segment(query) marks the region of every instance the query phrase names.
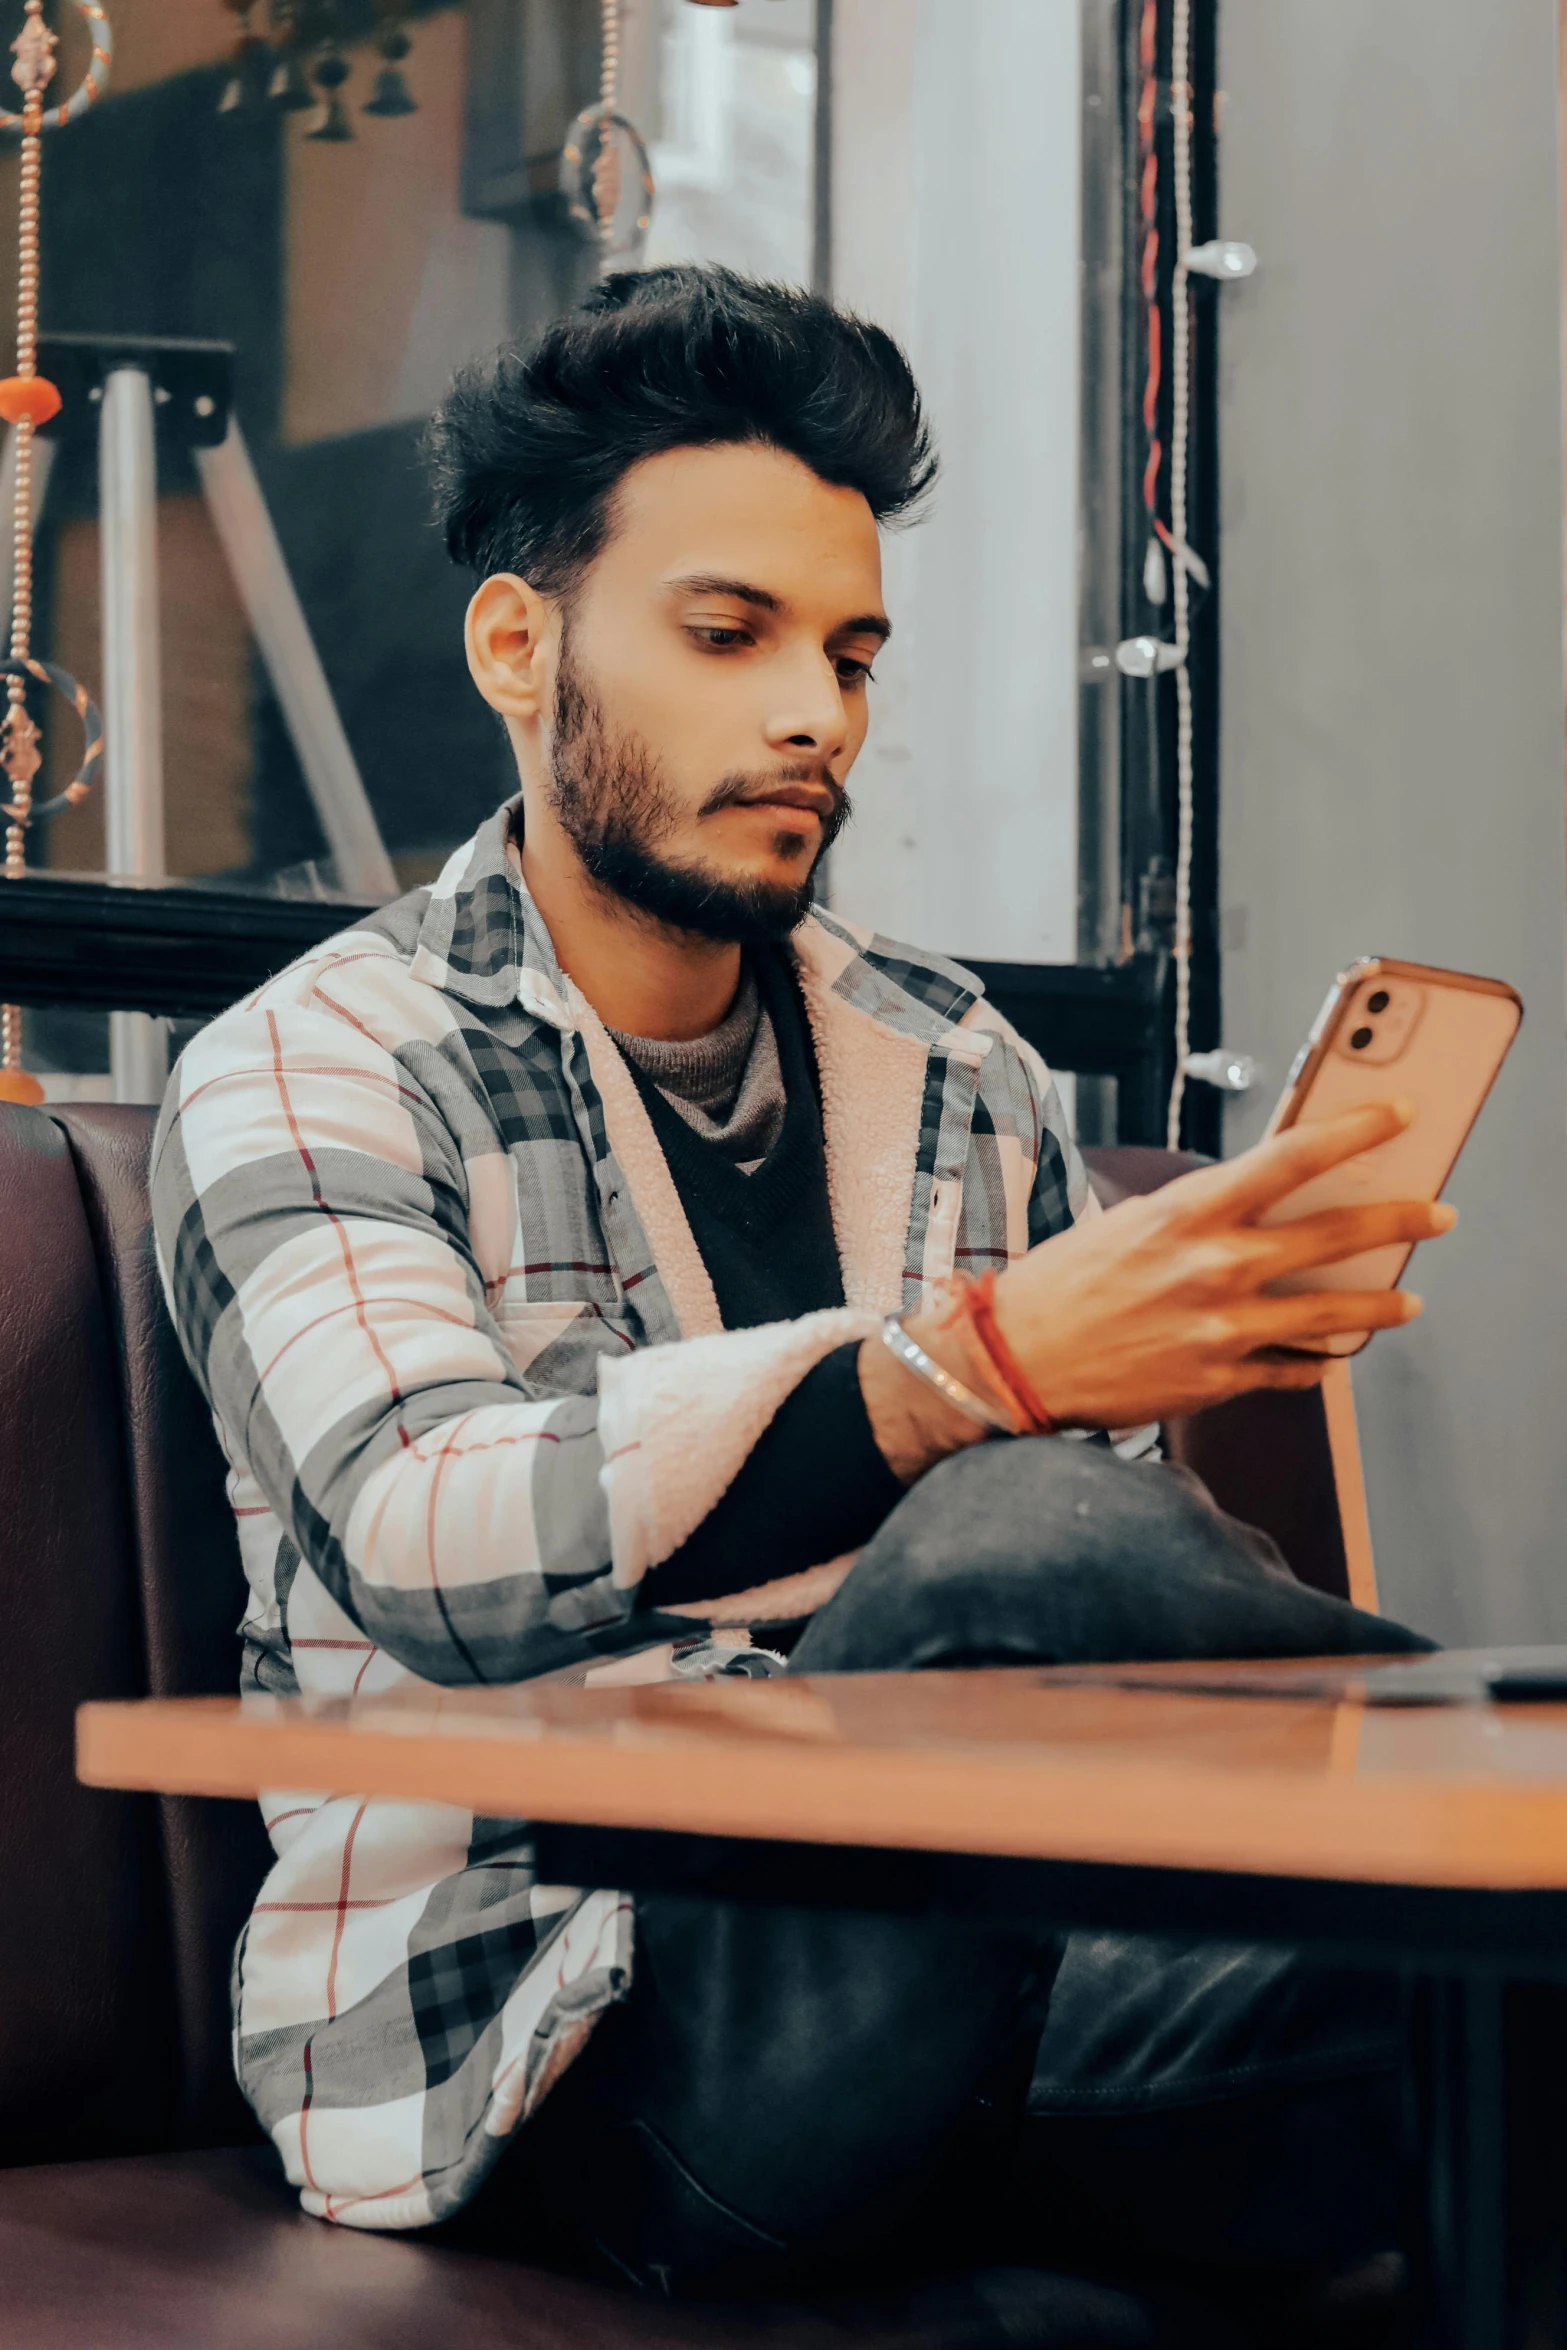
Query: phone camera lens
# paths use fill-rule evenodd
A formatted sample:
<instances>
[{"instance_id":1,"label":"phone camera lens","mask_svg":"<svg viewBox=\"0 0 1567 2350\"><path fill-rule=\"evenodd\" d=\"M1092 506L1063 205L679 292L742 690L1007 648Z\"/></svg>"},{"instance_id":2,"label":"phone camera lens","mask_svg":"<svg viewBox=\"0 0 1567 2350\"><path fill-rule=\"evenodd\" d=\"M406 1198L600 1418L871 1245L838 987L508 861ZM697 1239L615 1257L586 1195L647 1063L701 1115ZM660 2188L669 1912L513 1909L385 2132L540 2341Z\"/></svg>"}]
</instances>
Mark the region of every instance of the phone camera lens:
<instances>
[{"instance_id":1,"label":"phone camera lens","mask_svg":"<svg viewBox=\"0 0 1567 2350\"><path fill-rule=\"evenodd\" d=\"M1369 996L1366 1002L1366 1010L1369 1014L1376 1015L1382 1013L1388 1008L1390 997L1386 990L1378 989Z\"/></svg>"},{"instance_id":2,"label":"phone camera lens","mask_svg":"<svg viewBox=\"0 0 1567 2350\"><path fill-rule=\"evenodd\" d=\"M1361 1026L1352 1033L1350 1040L1351 1048L1360 1052L1373 1042L1373 1030L1368 1026Z\"/></svg>"}]
</instances>

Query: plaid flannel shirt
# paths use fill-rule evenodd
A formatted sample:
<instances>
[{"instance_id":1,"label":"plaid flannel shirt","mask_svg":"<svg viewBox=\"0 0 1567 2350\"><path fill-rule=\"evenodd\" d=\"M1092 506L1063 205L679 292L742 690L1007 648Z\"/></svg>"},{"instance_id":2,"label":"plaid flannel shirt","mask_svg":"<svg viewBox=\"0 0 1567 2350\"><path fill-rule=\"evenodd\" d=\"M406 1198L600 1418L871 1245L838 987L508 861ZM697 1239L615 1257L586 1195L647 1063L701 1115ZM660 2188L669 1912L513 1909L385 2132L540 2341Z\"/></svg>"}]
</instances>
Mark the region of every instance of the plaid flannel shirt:
<instances>
[{"instance_id":1,"label":"plaid flannel shirt","mask_svg":"<svg viewBox=\"0 0 1567 2350\"><path fill-rule=\"evenodd\" d=\"M830 1191L848 1306L766 1329L726 1332L638 1092L615 1045L561 967L521 878L505 809L450 859L440 878L306 957L200 1033L172 1077L154 1152L154 1220L166 1298L224 1444L250 1599L242 1630L245 1690L369 1695L409 1683L511 1683L572 1659L633 1616L642 1574L701 1523L788 1392L815 1361L954 1269L1005 1263L1091 1206L1049 1072L954 964L892 945L818 910L793 941L820 1071ZM277 1791L262 1801L276 1859L234 1957L235 2053L240 2080L311 2213L370 2228L418 2227L458 2208L631 1975L631 1909L622 1894L538 1884L526 1825L422 1804Z\"/></svg>"}]
</instances>

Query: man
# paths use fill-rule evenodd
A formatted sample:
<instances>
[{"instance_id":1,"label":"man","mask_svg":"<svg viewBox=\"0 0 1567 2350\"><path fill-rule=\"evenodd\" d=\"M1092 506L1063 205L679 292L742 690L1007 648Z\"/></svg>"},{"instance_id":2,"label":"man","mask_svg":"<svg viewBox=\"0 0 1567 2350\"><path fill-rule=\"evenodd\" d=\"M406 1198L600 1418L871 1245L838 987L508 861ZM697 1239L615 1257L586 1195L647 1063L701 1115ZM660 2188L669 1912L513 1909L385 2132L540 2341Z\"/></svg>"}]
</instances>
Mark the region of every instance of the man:
<instances>
[{"instance_id":1,"label":"man","mask_svg":"<svg viewBox=\"0 0 1567 2350\"><path fill-rule=\"evenodd\" d=\"M1422 1644L1294 1583L1264 1544L1143 1453L1162 1414L1320 1375L1301 1342L1405 1321L1416 1302L1398 1293L1274 1296L1281 1274L1445 1228L1447 1210L1380 1206L1263 1231L1257 1218L1309 1174L1397 1131L1397 1106L1298 1133L1107 1215L1096 1214L1048 1072L952 964L860 933L812 904L812 875L840 824L885 637L877 529L913 508L935 470L915 384L893 343L814 298L671 268L611 280L537 344L460 378L433 430L448 547L479 576L466 631L473 680L508 730L521 791L425 888L327 944L201 1034L173 1078L154 1160L158 1244L171 1306L222 1433L253 1600L243 1629L248 1686L333 1692L517 1680L708 1620L806 1623L791 1668L818 1672L1077 1657L1351 1651ZM357 2226L415 2228L483 2197L506 2229L668 2290L766 2284L958 2242L958 2191L1002 2169L1057 1950L984 1921L816 1917L536 1885L525 1826L434 1807L278 1793L265 1806L277 1859L235 1960L238 2072L309 2211Z\"/></svg>"}]
</instances>

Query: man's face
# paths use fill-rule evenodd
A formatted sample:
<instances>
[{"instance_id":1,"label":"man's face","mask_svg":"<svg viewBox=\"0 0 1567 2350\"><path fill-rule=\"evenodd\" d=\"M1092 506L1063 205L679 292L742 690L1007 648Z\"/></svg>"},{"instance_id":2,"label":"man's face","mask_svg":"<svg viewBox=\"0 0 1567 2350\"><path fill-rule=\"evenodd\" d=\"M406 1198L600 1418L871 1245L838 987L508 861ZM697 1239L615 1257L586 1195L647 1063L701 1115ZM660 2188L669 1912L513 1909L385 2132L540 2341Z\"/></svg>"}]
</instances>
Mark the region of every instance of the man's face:
<instances>
[{"instance_id":1,"label":"man's face","mask_svg":"<svg viewBox=\"0 0 1567 2350\"><path fill-rule=\"evenodd\" d=\"M784 935L806 912L813 866L848 814L845 779L866 735L869 668L885 636L877 529L861 494L824 483L796 458L750 445L673 451L636 466L619 487L607 546L588 569L562 630L549 753L553 808L588 869L603 886L672 925L727 940Z\"/></svg>"}]
</instances>

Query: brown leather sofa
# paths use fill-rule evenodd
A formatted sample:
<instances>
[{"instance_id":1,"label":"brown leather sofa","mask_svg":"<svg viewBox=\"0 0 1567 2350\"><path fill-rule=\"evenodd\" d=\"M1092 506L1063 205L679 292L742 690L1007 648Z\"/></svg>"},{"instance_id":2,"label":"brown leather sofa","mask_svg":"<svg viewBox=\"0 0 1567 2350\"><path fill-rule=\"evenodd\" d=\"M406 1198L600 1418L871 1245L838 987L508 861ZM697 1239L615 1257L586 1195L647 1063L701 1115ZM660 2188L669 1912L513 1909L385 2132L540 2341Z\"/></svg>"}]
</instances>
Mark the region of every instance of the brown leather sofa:
<instances>
[{"instance_id":1,"label":"brown leather sofa","mask_svg":"<svg viewBox=\"0 0 1567 2350\"><path fill-rule=\"evenodd\" d=\"M366 2236L303 2218L234 2088L228 2058L228 1953L269 1857L254 1806L88 1792L72 1775L72 1716L83 1699L226 1691L234 1685L242 1585L218 1446L162 1312L144 1199L151 1113L85 1106L53 1113L0 1109L0 2004L0 2342L10 2350L256 2350L329 2343L333 2350L399 2350L447 2334L465 2350L611 2350L620 2345L866 2345L911 2350L1220 2339L1116 2290L1077 2280L1008 2272L932 2286L892 2299L725 2311L668 2307L443 2244ZM1160 1153L1103 1154L1096 1176L1107 1194L1166 1180L1179 1164ZM1232 1425L1182 1442L1221 1488L1238 1449ZM1290 1424L1296 1500L1316 1476L1310 1416Z\"/></svg>"}]
</instances>

